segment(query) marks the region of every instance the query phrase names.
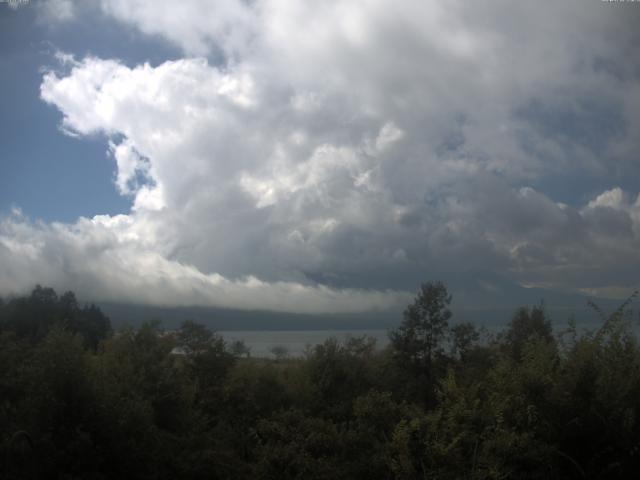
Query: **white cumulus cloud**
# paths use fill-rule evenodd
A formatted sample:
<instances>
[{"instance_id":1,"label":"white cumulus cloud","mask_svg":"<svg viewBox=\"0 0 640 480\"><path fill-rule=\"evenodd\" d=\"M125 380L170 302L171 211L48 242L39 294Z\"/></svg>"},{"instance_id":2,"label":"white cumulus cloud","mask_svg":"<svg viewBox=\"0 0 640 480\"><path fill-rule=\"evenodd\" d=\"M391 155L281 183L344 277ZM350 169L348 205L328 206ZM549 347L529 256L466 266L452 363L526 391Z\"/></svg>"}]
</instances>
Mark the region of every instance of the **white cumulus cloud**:
<instances>
[{"instance_id":1,"label":"white cumulus cloud","mask_svg":"<svg viewBox=\"0 0 640 480\"><path fill-rule=\"evenodd\" d=\"M638 173L640 61L624 52L640 39L634 21L638 14L597 3L561 2L548 9L530 2L408 1L396 6L379 0L308 2L281 0L168 2L100 0L102 14L153 38L159 36L183 49L184 58L157 64L126 65L117 59L65 56L64 71L44 74L40 97L62 113L62 130L76 136L105 135L109 156L116 166L115 188L132 198L129 215L83 219L72 225L42 225L9 217L2 226L3 259L24 282L67 279L69 284L114 298L297 311L348 311L393 306L418 279L502 275L517 284L538 285L569 291L595 291L637 285L639 230L638 186L626 192L615 186ZM597 179L604 185L598 194L582 191L572 178ZM548 186L566 178L567 191L561 204Z\"/></svg>"}]
</instances>

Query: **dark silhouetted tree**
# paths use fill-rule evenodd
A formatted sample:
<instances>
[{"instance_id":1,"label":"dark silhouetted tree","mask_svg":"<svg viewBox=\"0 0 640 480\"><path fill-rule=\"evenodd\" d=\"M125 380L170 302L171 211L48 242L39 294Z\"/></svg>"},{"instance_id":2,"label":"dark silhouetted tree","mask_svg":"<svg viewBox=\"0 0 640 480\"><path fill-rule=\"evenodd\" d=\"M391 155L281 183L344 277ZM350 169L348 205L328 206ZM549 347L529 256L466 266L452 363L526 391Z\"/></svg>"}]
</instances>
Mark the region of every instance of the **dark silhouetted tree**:
<instances>
[{"instance_id":1,"label":"dark silhouetted tree","mask_svg":"<svg viewBox=\"0 0 640 480\"><path fill-rule=\"evenodd\" d=\"M478 341L480 337L480 335L478 331L472 323L467 322L465 323L461 323L456 325L451 328L451 346L453 355L457 355L460 359L464 361L469 352Z\"/></svg>"},{"instance_id":2,"label":"dark silhouetted tree","mask_svg":"<svg viewBox=\"0 0 640 480\"><path fill-rule=\"evenodd\" d=\"M434 401L435 376L434 365L435 359L443 356L443 344L448 332L448 322L452 315L449 307L452 298L442 282L429 282L421 285L419 293L412 304L405 309L403 321L399 328L390 332L389 336L396 361L404 371L408 372L413 379L413 383L407 383L408 395L420 398L428 404Z\"/></svg>"},{"instance_id":3,"label":"dark silhouetted tree","mask_svg":"<svg viewBox=\"0 0 640 480\"><path fill-rule=\"evenodd\" d=\"M534 337L539 338L546 342L554 342L554 340L551 323L546 316L543 305L539 305L532 308L522 307L517 310L510 323L507 331L503 336L503 341L507 350L514 359L520 358L525 344Z\"/></svg>"},{"instance_id":4,"label":"dark silhouetted tree","mask_svg":"<svg viewBox=\"0 0 640 480\"><path fill-rule=\"evenodd\" d=\"M448 333L448 322L452 315L449 307L452 298L444 285L440 282L430 282L422 285L419 293L412 304L404 311L404 319L399 328L390 332L390 339L397 356L402 360L419 371L430 371L435 356L442 353L443 341Z\"/></svg>"}]
</instances>

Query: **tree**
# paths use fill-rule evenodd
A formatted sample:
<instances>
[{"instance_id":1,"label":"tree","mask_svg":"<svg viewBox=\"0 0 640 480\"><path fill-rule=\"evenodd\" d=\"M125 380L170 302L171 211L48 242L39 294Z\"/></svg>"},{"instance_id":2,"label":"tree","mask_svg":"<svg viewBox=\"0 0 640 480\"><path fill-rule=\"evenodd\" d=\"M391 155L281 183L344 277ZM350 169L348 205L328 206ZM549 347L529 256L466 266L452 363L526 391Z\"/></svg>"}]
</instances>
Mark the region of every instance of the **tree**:
<instances>
[{"instance_id":1,"label":"tree","mask_svg":"<svg viewBox=\"0 0 640 480\"><path fill-rule=\"evenodd\" d=\"M519 359L526 343L533 337L537 337L549 343L554 341L551 323L547 318L543 304L532 308L522 307L517 310L510 323L507 331L503 337L503 341L508 352L514 359Z\"/></svg>"},{"instance_id":2,"label":"tree","mask_svg":"<svg viewBox=\"0 0 640 480\"><path fill-rule=\"evenodd\" d=\"M352 337L343 342L334 337L330 337L314 348L313 353L307 360L306 367L313 390L313 399L316 411L321 411L335 419L343 420L351 414L353 399L369 390L374 384L374 376L371 370L371 356L375 347L375 340L368 337Z\"/></svg>"},{"instance_id":3,"label":"tree","mask_svg":"<svg viewBox=\"0 0 640 480\"><path fill-rule=\"evenodd\" d=\"M448 322L452 315L448 307L451 303L452 297L447 291L446 287L440 282L429 282L422 285L419 293L412 304L404 311L404 320L399 328L390 332L389 336L397 357L408 363L419 371L430 372L435 356L442 353L442 343L448 331Z\"/></svg>"},{"instance_id":4,"label":"tree","mask_svg":"<svg viewBox=\"0 0 640 480\"><path fill-rule=\"evenodd\" d=\"M188 355L197 355L204 352L209 348L210 348L215 339L213 333L205 326L191 320L185 320L177 332L177 342L185 350Z\"/></svg>"},{"instance_id":5,"label":"tree","mask_svg":"<svg viewBox=\"0 0 640 480\"><path fill-rule=\"evenodd\" d=\"M474 346L481 336L473 324L468 322L455 325L451 329L452 338L451 339L451 346L453 355L458 355L461 360L465 360L469 352Z\"/></svg>"},{"instance_id":6,"label":"tree","mask_svg":"<svg viewBox=\"0 0 640 480\"><path fill-rule=\"evenodd\" d=\"M34 344L40 342L54 326L61 325L73 333L80 333L84 340L85 345L95 350L100 342L108 337L111 333L110 321L97 306L92 305L80 308L74 292L69 291L58 297L53 289L37 285L29 296L15 298L9 301L4 307L0 308L0 327L4 330L13 331L18 337L27 339Z\"/></svg>"},{"instance_id":7,"label":"tree","mask_svg":"<svg viewBox=\"0 0 640 480\"><path fill-rule=\"evenodd\" d=\"M43 478L79 478L84 473L91 473L90 469L97 463L98 455L90 425L95 414L97 405L89 379L89 357L83 346L83 337L66 330L60 326L54 326L34 351L33 360L26 365L29 370L27 378L29 382L26 399L26 403L29 421L27 431L32 435L35 449L39 456L44 473Z\"/></svg>"},{"instance_id":8,"label":"tree","mask_svg":"<svg viewBox=\"0 0 640 480\"><path fill-rule=\"evenodd\" d=\"M239 358L242 357L250 358L251 354L251 347L247 346L243 340L237 339L230 344L229 349L234 356Z\"/></svg>"},{"instance_id":9,"label":"tree","mask_svg":"<svg viewBox=\"0 0 640 480\"><path fill-rule=\"evenodd\" d=\"M271 354L275 357L276 361L281 361L287 358L289 354L289 351L287 347L282 345L273 345L269 350Z\"/></svg>"},{"instance_id":10,"label":"tree","mask_svg":"<svg viewBox=\"0 0 640 480\"><path fill-rule=\"evenodd\" d=\"M219 402L221 402L223 386L226 376L236 361L236 357L228 349L223 337L214 333L205 326L187 319L181 326L177 333L176 339L178 346L182 347L186 353L185 364L190 375L196 386L196 399L208 414L216 411Z\"/></svg>"}]
</instances>

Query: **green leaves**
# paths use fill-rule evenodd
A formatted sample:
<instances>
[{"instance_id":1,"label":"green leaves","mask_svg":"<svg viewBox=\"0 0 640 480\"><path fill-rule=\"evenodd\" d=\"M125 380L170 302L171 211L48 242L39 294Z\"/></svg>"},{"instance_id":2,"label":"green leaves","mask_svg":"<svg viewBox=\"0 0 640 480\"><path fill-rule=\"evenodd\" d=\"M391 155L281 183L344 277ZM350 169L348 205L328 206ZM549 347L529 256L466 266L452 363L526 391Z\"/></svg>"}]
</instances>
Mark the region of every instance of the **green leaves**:
<instances>
[{"instance_id":1,"label":"green leaves","mask_svg":"<svg viewBox=\"0 0 640 480\"><path fill-rule=\"evenodd\" d=\"M404 320L398 329L390 333L391 342L399 357L412 364L417 368L429 369L436 355L442 352L442 343L448 331L448 321L452 315L448 307L451 302L451 296L441 282L423 284L419 293L412 304L408 306L404 313Z\"/></svg>"},{"instance_id":2,"label":"green leaves","mask_svg":"<svg viewBox=\"0 0 640 480\"><path fill-rule=\"evenodd\" d=\"M577 327L570 328L569 341L557 341L542 308L519 308L502 336L483 342L472 324L460 324L448 329L450 298L442 284L425 284L392 337L395 341L387 350L377 351L373 339L358 336L341 342L334 338L310 349L305 358L247 358L244 347L228 348L222 337L195 323L186 321L178 332L163 332L155 322L123 330L102 341L96 350L71 322L34 321L47 327L33 338L13 326L16 312L41 312L44 319L54 319L63 308L70 312L82 310L70 293L59 298L48 289L38 289L33 296L0 306L0 455L11 462L6 471L15 477L38 474L44 478L342 479L575 478L632 478L640 466L640 347L630 323L629 303L603 319L604 327L593 333L579 333ZM34 447L13 440L16 432L24 432Z\"/></svg>"}]
</instances>

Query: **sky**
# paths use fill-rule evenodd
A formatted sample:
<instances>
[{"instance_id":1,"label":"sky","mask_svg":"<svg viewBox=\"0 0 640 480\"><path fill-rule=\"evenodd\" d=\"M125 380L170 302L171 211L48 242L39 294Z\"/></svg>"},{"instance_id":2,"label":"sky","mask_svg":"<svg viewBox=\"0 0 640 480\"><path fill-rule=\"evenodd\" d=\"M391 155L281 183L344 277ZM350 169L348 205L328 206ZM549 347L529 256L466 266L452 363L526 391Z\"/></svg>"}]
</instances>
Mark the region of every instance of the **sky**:
<instances>
[{"instance_id":1,"label":"sky","mask_svg":"<svg viewBox=\"0 0 640 480\"><path fill-rule=\"evenodd\" d=\"M76 292L82 299L166 307L193 306L299 313L349 314L398 308L408 303L422 281L442 280L460 304L469 308L525 298L528 290L556 299L586 296L623 298L640 286L640 15L640 2L603 2L599 0L548 2L407 0L397 5L381 0L293 2L289 0L183 0L175 3L144 0L34 0L15 6L0 2L0 295L20 294L38 283Z\"/></svg>"}]
</instances>

